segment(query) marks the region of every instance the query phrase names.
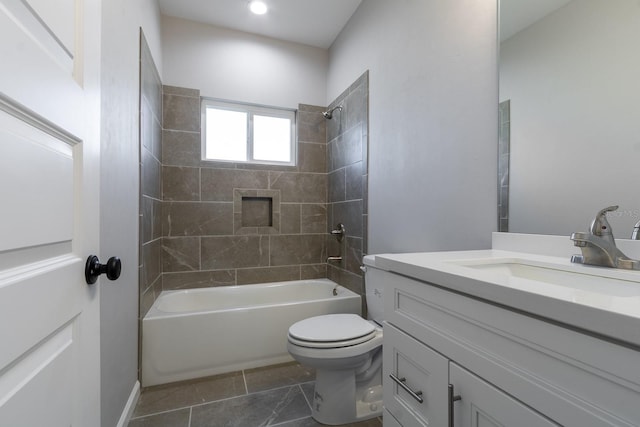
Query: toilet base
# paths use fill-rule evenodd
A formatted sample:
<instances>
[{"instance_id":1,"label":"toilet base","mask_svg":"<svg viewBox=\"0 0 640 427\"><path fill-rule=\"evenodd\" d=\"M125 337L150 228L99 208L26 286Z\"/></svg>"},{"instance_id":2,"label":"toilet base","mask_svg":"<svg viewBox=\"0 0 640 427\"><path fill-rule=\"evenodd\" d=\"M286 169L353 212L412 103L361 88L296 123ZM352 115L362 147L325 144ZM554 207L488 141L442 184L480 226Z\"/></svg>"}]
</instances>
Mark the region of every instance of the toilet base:
<instances>
[{"instance_id":1,"label":"toilet base","mask_svg":"<svg viewBox=\"0 0 640 427\"><path fill-rule=\"evenodd\" d=\"M316 381L312 405L312 417L320 423L330 425L338 425L356 422L380 416L383 408L382 399L381 368L378 373L366 381L358 382L353 370L316 370Z\"/></svg>"}]
</instances>

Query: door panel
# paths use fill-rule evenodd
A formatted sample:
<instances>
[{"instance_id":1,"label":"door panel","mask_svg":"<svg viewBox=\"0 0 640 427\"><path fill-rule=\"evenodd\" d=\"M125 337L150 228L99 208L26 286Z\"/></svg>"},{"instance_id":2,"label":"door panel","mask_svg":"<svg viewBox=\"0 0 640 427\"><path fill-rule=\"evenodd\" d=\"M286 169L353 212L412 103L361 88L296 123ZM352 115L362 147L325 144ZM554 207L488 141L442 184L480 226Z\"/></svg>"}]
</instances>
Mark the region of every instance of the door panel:
<instances>
[{"instance_id":1,"label":"door panel","mask_svg":"<svg viewBox=\"0 0 640 427\"><path fill-rule=\"evenodd\" d=\"M0 139L3 143L3 155L0 159L0 168L10 179L0 181L0 192L3 196L3 220L0 224L0 251L5 251L72 241L73 211L74 206L73 193L74 165L73 150L79 141L70 139L63 141L3 111L0 111Z\"/></svg>"},{"instance_id":2,"label":"door panel","mask_svg":"<svg viewBox=\"0 0 640 427\"><path fill-rule=\"evenodd\" d=\"M453 404L455 427L559 427L559 425L551 421L537 412L506 394L451 361L449 375L451 384L453 384L455 394L462 398Z\"/></svg>"},{"instance_id":3,"label":"door panel","mask_svg":"<svg viewBox=\"0 0 640 427\"><path fill-rule=\"evenodd\" d=\"M73 59L75 23L76 25L74 2L68 0L45 3L41 1L3 0L0 5L5 19L6 25L19 27L22 33L27 36L51 58L55 60L59 66L69 72L73 72Z\"/></svg>"},{"instance_id":4,"label":"door panel","mask_svg":"<svg viewBox=\"0 0 640 427\"><path fill-rule=\"evenodd\" d=\"M72 378L73 374L72 368L73 358L72 350L73 342L73 324L69 324L61 330L42 342L12 367L8 374L4 375L0 384L0 395L3 399L2 408L0 415L0 425L23 426L56 426L71 425L72 416L71 381L59 382L61 377ZM59 384L53 394L50 388L51 384ZM33 409L25 412L25 408ZM25 377L30 380L24 382Z\"/></svg>"}]
</instances>

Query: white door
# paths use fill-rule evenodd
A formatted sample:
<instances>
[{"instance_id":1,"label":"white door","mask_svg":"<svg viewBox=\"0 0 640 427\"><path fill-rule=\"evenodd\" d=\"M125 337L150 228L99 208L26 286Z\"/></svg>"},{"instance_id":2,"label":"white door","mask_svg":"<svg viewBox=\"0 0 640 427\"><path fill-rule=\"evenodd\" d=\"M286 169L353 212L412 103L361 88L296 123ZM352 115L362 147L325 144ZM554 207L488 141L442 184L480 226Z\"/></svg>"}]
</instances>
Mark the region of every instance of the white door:
<instances>
[{"instance_id":1,"label":"white door","mask_svg":"<svg viewBox=\"0 0 640 427\"><path fill-rule=\"evenodd\" d=\"M87 286L83 275L86 256L98 249L100 98L99 76L100 54L100 0L0 0L0 426L62 426L97 427L100 422L99 315L98 284Z\"/></svg>"},{"instance_id":2,"label":"white door","mask_svg":"<svg viewBox=\"0 0 640 427\"><path fill-rule=\"evenodd\" d=\"M463 368L451 362L450 367L450 381L454 388L454 394L459 395L460 399L453 403L454 407L454 427L561 427L532 409L484 381Z\"/></svg>"}]
</instances>

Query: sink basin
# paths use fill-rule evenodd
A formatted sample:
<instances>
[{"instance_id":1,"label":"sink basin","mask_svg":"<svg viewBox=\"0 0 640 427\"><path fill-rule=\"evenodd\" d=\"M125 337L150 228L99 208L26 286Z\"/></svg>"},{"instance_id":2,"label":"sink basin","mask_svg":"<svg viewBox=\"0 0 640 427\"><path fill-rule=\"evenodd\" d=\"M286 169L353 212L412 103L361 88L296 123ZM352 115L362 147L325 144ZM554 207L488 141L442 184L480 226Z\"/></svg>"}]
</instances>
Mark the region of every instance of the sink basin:
<instances>
[{"instance_id":1,"label":"sink basin","mask_svg":"<svg viewBox=\"0 0 640 427\"><path fill-rule=\"evenodd\" d=\"M574 291L578 290L583 293L596 294L619 297L635 297L640 296L640 287L637 282L606 276L606 269L581 266L581 271L577 271L557 265L530 262L525 260L511 259L498 260L494 259L486 259L484 260L471 260L451 261L451 263L489 275L495 280L506 281L512 286L523 288L537 287L543 286L549 289L549 285ZM556 288L556 292L562 290Z\"/></svg>"}]
</instances>

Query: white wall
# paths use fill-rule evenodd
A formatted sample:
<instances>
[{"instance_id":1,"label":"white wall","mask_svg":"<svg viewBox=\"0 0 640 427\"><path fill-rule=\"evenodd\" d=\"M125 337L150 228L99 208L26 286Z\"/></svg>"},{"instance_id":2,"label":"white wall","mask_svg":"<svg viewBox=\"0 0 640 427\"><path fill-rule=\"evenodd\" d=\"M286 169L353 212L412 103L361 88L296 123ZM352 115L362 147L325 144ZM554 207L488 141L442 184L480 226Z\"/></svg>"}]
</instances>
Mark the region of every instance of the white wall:
<instances>
[{"instance_id":1,"label":"white wall","mask_svg":"<svg viewBox=\"0 0 640 427\"><path fill-rule=\"evenodd\" d=\"M328 50L268 38L176 18L162 16L163 65L163 84L199 89L202 96L297 109L298 103L323 105L326 97L326 75L328 64Z\"/></svg>"},{"instance_id":2,"label":"white wall","mask_svg":"<svg viewBox=\"0 0 640 427\"><path fill-rule=\"evenodd\" d=\"M100 260L105 263L110 256L119 256L123 262L122 275L118 281L112 282L101 278L101 426L116 426L137 380L138 360L138 265L139 163L138 121L139 97L139 27L143 27L156 63L161 64L160 47L160 16L158 6L154 0L146 0L131 2L127 0L102 1L103 26L101 82L102 86L101 201Z\"/></svg>"},{"instance_id":3,"label":"white wall","mask_svg":"<svg viewBox=\"0 0 640 427\"><path fill-rule=\"evenodd\" d=\"M497 27L497 5L495 0L398 0L365 0L330 49L327 102L334 99L365 70L370 69L369 234L369 253L481 248L490 248L491 232L497 228Z\"/></svg>"},{"instance_id":4,"label":"white wall","mask_svg":"<svg viewBox=\"0 0 640 427\"><path fill-rule=\"evenodd\" d=\"M575 1L504 42L500 50L500 100L511 99L510 231L567 235L574 231L586 230L598 210L610 205L620 205L619 212L609 217L616 237L628 238L636 221L640 220L640 200L635 189L640 180L639 158L640 154L640 55L637 47L640 36L640 9L636 0L582 0Z\"/></svg>"}]
</instances>

